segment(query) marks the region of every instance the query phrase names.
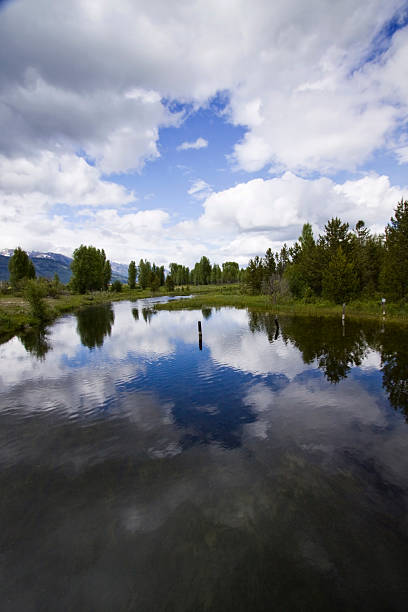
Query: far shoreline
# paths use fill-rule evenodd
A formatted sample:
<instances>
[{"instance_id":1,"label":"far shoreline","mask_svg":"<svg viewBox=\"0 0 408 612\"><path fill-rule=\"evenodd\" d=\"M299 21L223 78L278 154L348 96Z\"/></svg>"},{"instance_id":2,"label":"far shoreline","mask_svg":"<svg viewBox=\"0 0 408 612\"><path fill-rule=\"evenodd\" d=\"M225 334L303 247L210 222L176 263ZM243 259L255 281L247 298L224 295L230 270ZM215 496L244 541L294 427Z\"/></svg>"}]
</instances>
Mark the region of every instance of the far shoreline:
<instances>
[{"instance_id":1,"label":"far shoreline","mask_svg":"<svg viewBox=\"0 0 408 612\"><path fill-rule=\"evenodd\" d=\"M153 291L149 289L129 289L125 286L121 292L101 291L82 294L64 293L57 298L45 298L49 314L45 326L50 324L64 314L72 313L89 306L118 301L135 301L139 299L159 297L181 297L170 302L154 304L156 310L188 310L215 307L229 307L242 308L279 315L324 316L337 316L341 318L343 305L331 303L322 299L316 299L308 302L292 299L284 300L275 303L272 297L267 295L252 295L240 293L239 285L204 285L191 287L185 286L175 287L174 291ZM14 336L42 326L30 314L27 302L23 297L0 295L0 343L6 342ZM346 305L346 318L386 321L406 325L408 321L408 306L391 303L386 303L386 314L383 318L381 301L378 297L365 300L354 300Z\"/></svg>"}]
</instances>

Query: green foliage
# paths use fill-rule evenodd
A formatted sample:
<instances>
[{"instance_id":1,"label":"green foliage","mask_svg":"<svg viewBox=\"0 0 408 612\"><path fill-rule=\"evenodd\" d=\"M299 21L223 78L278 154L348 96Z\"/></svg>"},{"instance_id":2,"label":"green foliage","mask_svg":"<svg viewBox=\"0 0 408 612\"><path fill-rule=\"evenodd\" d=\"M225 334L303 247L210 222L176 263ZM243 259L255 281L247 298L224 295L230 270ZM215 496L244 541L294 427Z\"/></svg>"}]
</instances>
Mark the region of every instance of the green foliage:
<instances>
[{"instance_id":1,"label":"green foliage","mask_svg":"<svg viewBox=\"0 0 408 612\"><path fill-rule=\"evenodd\" d=\"M170 263L170 275L173 280L175 285L181 285L188 284L190 279L190 272L189 268L179 264L172 262L174 263Z\"/></svg>"},{"instance_id":2,"label":"green foliage","mask_svg":"<svg viewBox=\"0 0 408 612\"><path fill-rule=\"evenodd\" d=\"M166 288L169 291L173 291L175 286L175 284L171 275L169 274L167 277L165 282Z\"/></svg>"},{"instance_id":3,"label":"green foliage","mask_svg":"<svg viewBox=\"0 0 408 612\"><path fill-rule=\"evenodd\" d=\"M128 268L128 285L130 289L134 289L136 284L136 266L135 261L132 260L129 265Z\"/></svg>"},{"instance_id":4,"label":"green foliage","mask_svg":"<svg viewBox=\"0 0 408 612\"><path fill-rule=\"evenodd\" d=\"M358 286L358 278L353 263L348 263L346 256L341 246L339 246L335 254L331 259L323 274L323 295L336 303L346 302L357 294Z\"/></svg>"},{"instance_id":5,"label":"green foliage","mask_svg":"<svg viewBox=\"0 0 408 612\"><path fill-rule=\"evenodd\" d=\"M110 262L106 260L105 252L92 246L82 245L74 251L71 267L73 273L70 284L73 290L82 294L88 291L102 290L107 288L111 275L111 269Z\"/></svg>"},{"instance_id":6,"label":"green foliage","mask_svg":"<svg viewBox=\"0 0 408 612\"><path fill-rule=\"evenodd\" d=\"M13 287L17 287L23 280L35 278L35 269L33 264L26 252L19 247L14 250L14 254L10 257L8 265L10 276L10 282Z\"/></svg>"},{"instance_id":7,"label":"green foliage","mask_svg":"<svg viewBox=\"0 0 408 612\"><path fill-rule=\"evenodd\" d=\"M77 313L77 330L83 345L91 349L102 346L106 336L111 334L112 327L114 322L114 313L111 304L105 304L84 308Z\"/></svg>"},{"instance_id":8,"label":"green foliage","mask_svg":"<svg viewBox=\"0 0 408 612\"><path fill-rule=\"evenodd\" d=\"M249 260L248 266L246 270L245 283L245 287L248 292L253 295L261 293L262 284L264 276L264 272L263 261L259 256L255 256L254 258Z\"/></svg>"},{"instance_id":9,"label":"green foliage","mask_svg":"<svg viewBox=\"0 0 408 612\"><path fill-rule=\"evenodd\" d=\"M49 317L49 313L44 299L47 294L47 288L45 283L32 279L27 281L25 288L25 297L29 303L31 316L39 322L45 322Z\"/></svg>"},{"instance_id":10,"label":"green foliage","mask_svg":"<svg viewBox=\"0 0 408 612\"><path fill-rule=\"evenodd\" d=\"M210 280L211 284L221 284L222 282L222 272L220 267L218 264L214 264L211 269L211 273Z\"/></svg>"},{"instance_id":11,"label":"green foliage","mask_svg":"<svg viewBox=\"0 0 408 612\"><path fill-rule=\"evenodd\" d=\"M103 273L103 286L104 290L107 290L110 282L112 273L110 261L108 260L104 262Z\"/></svg>"},{"instance_id":12,"label":"green foliage","mask_svg":"<svg viewBox=\"0 0 408 612\"><path fill-rule=\"evenodd\" d=\"M153 274L151 278L150 285L151 288L154 292L158 290L160 286L160 278L158 274Z\"/></svg>"},{"instance_id":13,"label":"green foliage","mask_svg":"<svg viewBox=\"0 0 408 612\"><path fill-rule=\"evenodd\" d=\"M138 276L138 281L143 290L150 286L152 273L151 266L150 262L146 260L141 259L139 263Z\"/></svg>"},{"instance_id":14,"label":"green foliage","mask_svg":"<svg viewBox=\"0 0 408 612\"><path fill-rule=\"evenodd\" d=\"M119 280L115 280L112 284L111 287L111 291L114 292L122 292L122 284Z\"/></svg>"},{"instance_id":15,"label":"green foliage","mask_svg":"<svg viewBox=\"0 0 408 612\"><path fill-rule=\"evenodd\" d=\"M339 246L346 255L346 256L350 254L352 241L352 235L349 231L349 223L342 223L340 219L336 217L331 219L325 226L325 232L320 240L328 257L333 257L337 253Z\"/></svg>"},{"instance_id":16,"label":"green foliage","mask_svg":"<svg viewBox=\"0 0 408 612\"><path fill-rule=\"evenodd\" d=\"M388 297L395 300L399 300L404 298L408 298L408 201L401 200L398 204L395 210L395 216L391 218L390 222L385 229L385 254L383 266L381 273L381 287Z\"/></svg>"},{"instance_id":17,"label":"green foliage","mask_svg":"<svg viewBox=\"0 0 408 612\"><path fill-rule=\"evenodd\" d=\"M27 330L22 334L19 337L25 349L31 354L41 361L44 360L47 353L52 347L48 340L46 333L46 329L43 327L38 328L32 328Z\"/></svg>"},{"instance_id":18,"label":"green foliage","mask_svg":"<svg viewBox=\"0 0 408 612\"><path fill-rule=\"evenodd\" d=\"M231 261L227 261L222 264L222 283L235 283L238 281L239 269L239 263Z\"/></svg>"},{"instance_id":19,"label":"green foliage","mask_svg":"<svg viewBox=\"0 0 408 612\"><path fill-rule=\"evenodd\" d=\"M205 256L203 256L200 261L195 264L194 268L191 273L191 277L192 281L195 285L208 285L211 281L211 265L209 259Z\"/></svg>"}]
</instances>

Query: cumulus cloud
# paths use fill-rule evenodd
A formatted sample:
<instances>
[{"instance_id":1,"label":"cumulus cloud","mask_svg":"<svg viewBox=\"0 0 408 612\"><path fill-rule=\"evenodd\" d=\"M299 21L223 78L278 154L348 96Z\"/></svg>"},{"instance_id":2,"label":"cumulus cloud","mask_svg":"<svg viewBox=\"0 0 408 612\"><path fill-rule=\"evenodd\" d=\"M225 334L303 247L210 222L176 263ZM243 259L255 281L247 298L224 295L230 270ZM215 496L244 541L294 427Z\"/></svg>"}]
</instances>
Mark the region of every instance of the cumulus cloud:
<instances>
[{"instance_id":1,"label":"cumulus cloud","mask_svg":"<svg viewBox=\"0 0 408 612\"><path fill-rule=\"evenodd\" d=\"M312 222L317 232L332 214L354 223L361 217L373 228L382 230L403 192L384 176L371 175L337 184L330 178L304 178L343 169L355 170L379 148L392 150L401 164L408 161L406 142L399 132L408 112L408 36L404 0L329 3L322 0L273 2L238 0L195 0L193 7L187 2L93 1L73 0L67 5L46 0L21 0L4 4L0 22L0 53L8 59L0 67L0 214L6 247L13 247L24 239L24 247L71 250L80 241L104 246L109 256L126 262L137 253L165 264L172 260L192 263L204 253L245 261L254 254L296 239L304 221ZM190 104L191 109L207 108L210 97L226 91L225 120L247 128L241 142L235 144L232 160L238 168L251 172L270 167L283 173L279 178L244 180L234 187L213 192L202 178L185 190L205 205L200 219L174 225L164 202L155 210L119 211L122 204L133 202L136 196L104 175L142 170L145 164L160 157L160 128L180 125L185 116L182 111L172 112L172 101ZM90 207L66 217L51 210L56 203ZM204 136L181 143L181 150L208 146ZM390 36L390 20L402 27ZM101 204L109 210L91 210Z\"/></svg>"},{"instance_id":2,"label":"cumulus cloud","mask_svg":"<svg viewBox=\"0 0 408 612\"><path fill-rule=\"evenodd\" d=\"M321 0L312 0L305 6L297 1L271 3L221 0L196 0L193 11L186 2L132 2L124 0L114 5L106 0L97 3L75 0L67 7L44 0L34 5L24 0L7 4L1 15L0 34L3 55L9 59L3 63L0 80L2 136L0 146L4 153L23 148L80 145L109 173L141 168L145 160L157 157L158 128L181 120L169 113L162 99L188 100L200 107L219 91L228 91L230 98L230 120L249 128L244 140L235 147L236 163L250 172L270 163L279 163L289 169L322 170L357 166L376 148L386 144L388 136L403 118L408 105L406 78L407 28L396 33L388 50L379 61L366 61L374 55L372 46L390 19L403 10L404 0L357 2L349 0L329 6ZM204 138L183 145L203 146Z\"/></svg>"},{"instance_id":3,"label":"cumulus cloud","mask_svg":"<svg viewBox=\"0 0 408 612\"><path fill-rule=\"evenodd\" d=\"M206 148L208 145L208 141L202 137L198 137L195 141L191 142L187 142L187 141L184 142L176 149L181 150L197 149Z\"/></svg>"},{"instance_id":4,"label":"cumulus cloud","mask_svg":"<svg viewBox=\"0 0 408 612\"><path fill-rule=\"evenodd\" d=\"M110 204L115 205L121 205L136 200L135 194L114 182L103 180L99 169L87 163L85 159L73 154L62 153L61 155L48 151L31 158L22 157L10 158L0 154L0 191L3 203L6 198L17 198L22 204L24 199L28 207L33 199L41 199L43 206L62 202L71 205L84 205L97 206Z\"/></svg>"},{"instance_id":5,"label":"cumulus cloud","mask_svg":"<svg viewBox=\"0 0 408 612\"><path fill-rule=\"evenodd\" d=\"M321 229L331 216L339 216L352 224L363 218L369 226L385 226L402 194L402 189L390 185L388 177L373 174L359 179L338 184L328 178L306 179L286 171L281 177L270 179L255 179L210 195L204 203L204 212L199 221L202 227L207 229L228 228L233 233L268 233L273 236L291 240L296 239L303 223L309 222Z\"/></svg>"}]
</instances>

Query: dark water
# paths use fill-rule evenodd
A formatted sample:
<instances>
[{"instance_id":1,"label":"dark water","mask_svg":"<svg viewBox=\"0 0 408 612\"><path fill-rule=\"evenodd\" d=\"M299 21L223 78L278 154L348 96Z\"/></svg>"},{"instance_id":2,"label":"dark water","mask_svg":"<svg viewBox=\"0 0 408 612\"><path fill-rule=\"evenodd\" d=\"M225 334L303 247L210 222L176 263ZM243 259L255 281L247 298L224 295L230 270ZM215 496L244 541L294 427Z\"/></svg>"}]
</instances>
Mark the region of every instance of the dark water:
<instances>
[{"instance_id":1,"label":"dark water","mask_svg":"<svg viewBox=\"0 0 408 612\"><path fill-rule=\"evenodd\" d=\"M45 333L13 339L0 347L0 610L5 611L169 611L406 610L408 606L408 424L408 332L392 324L347 322L343 331L339 319L283 318L278 331L271 316L230 309L155 313L148 302L121 303L63 318ZM198 345L197 320L203 320L202 351Z\"/></svg>"}]
</instances>

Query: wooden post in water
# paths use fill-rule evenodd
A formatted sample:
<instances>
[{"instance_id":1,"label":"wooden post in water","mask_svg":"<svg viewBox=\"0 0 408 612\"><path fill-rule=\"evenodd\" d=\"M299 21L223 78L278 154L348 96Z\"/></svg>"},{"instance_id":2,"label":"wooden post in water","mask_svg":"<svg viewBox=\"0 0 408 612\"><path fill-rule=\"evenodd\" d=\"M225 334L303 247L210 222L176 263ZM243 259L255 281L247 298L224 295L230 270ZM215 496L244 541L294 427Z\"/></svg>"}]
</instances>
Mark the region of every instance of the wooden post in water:
<instances>
[{"instance_id":1,"label":"wooden post in water","mask_svg":"<svg viewBox=\"0 0 408 612\"><path fill-rule=\"evenodd\" d=\"M346 305L347 304L343 303L342 312L342 322L344 326L345 319L345 315Z\"/></svg>"},{"instance_id":2,"label":"wooden post in water","mask_svg":"<svg viewBox=\"0 0 408 612\"><path fill-rule=\"evenodd\" d=\"M277 339L279 335L279 322L277 316L278 315L275 315L274 322L275 322L276 330L274 339L277 340Z\"/></svg>"},{"instance_id":3,"label":"wooden post in water","mask_svg":"<svg viewBox=\"0 0 408 612\"><path fill-rule=\"evenodd\" d=\"M385 317L386 311L385 305L386 303L386 299L384 298L382 298L381 303L382 309L382 313L383 317Z\"/></svg>"},{"instance_id":4,"label":"wooden post in water","mask_svg":"<svg viewBox=\"0 0 408 612\"><path fill-rule=\"evenodd\" d=\"M202 350L202 330L201 321L198 321L198 325L199 343L199 350Z\"/></svg>"}]
</instances>

